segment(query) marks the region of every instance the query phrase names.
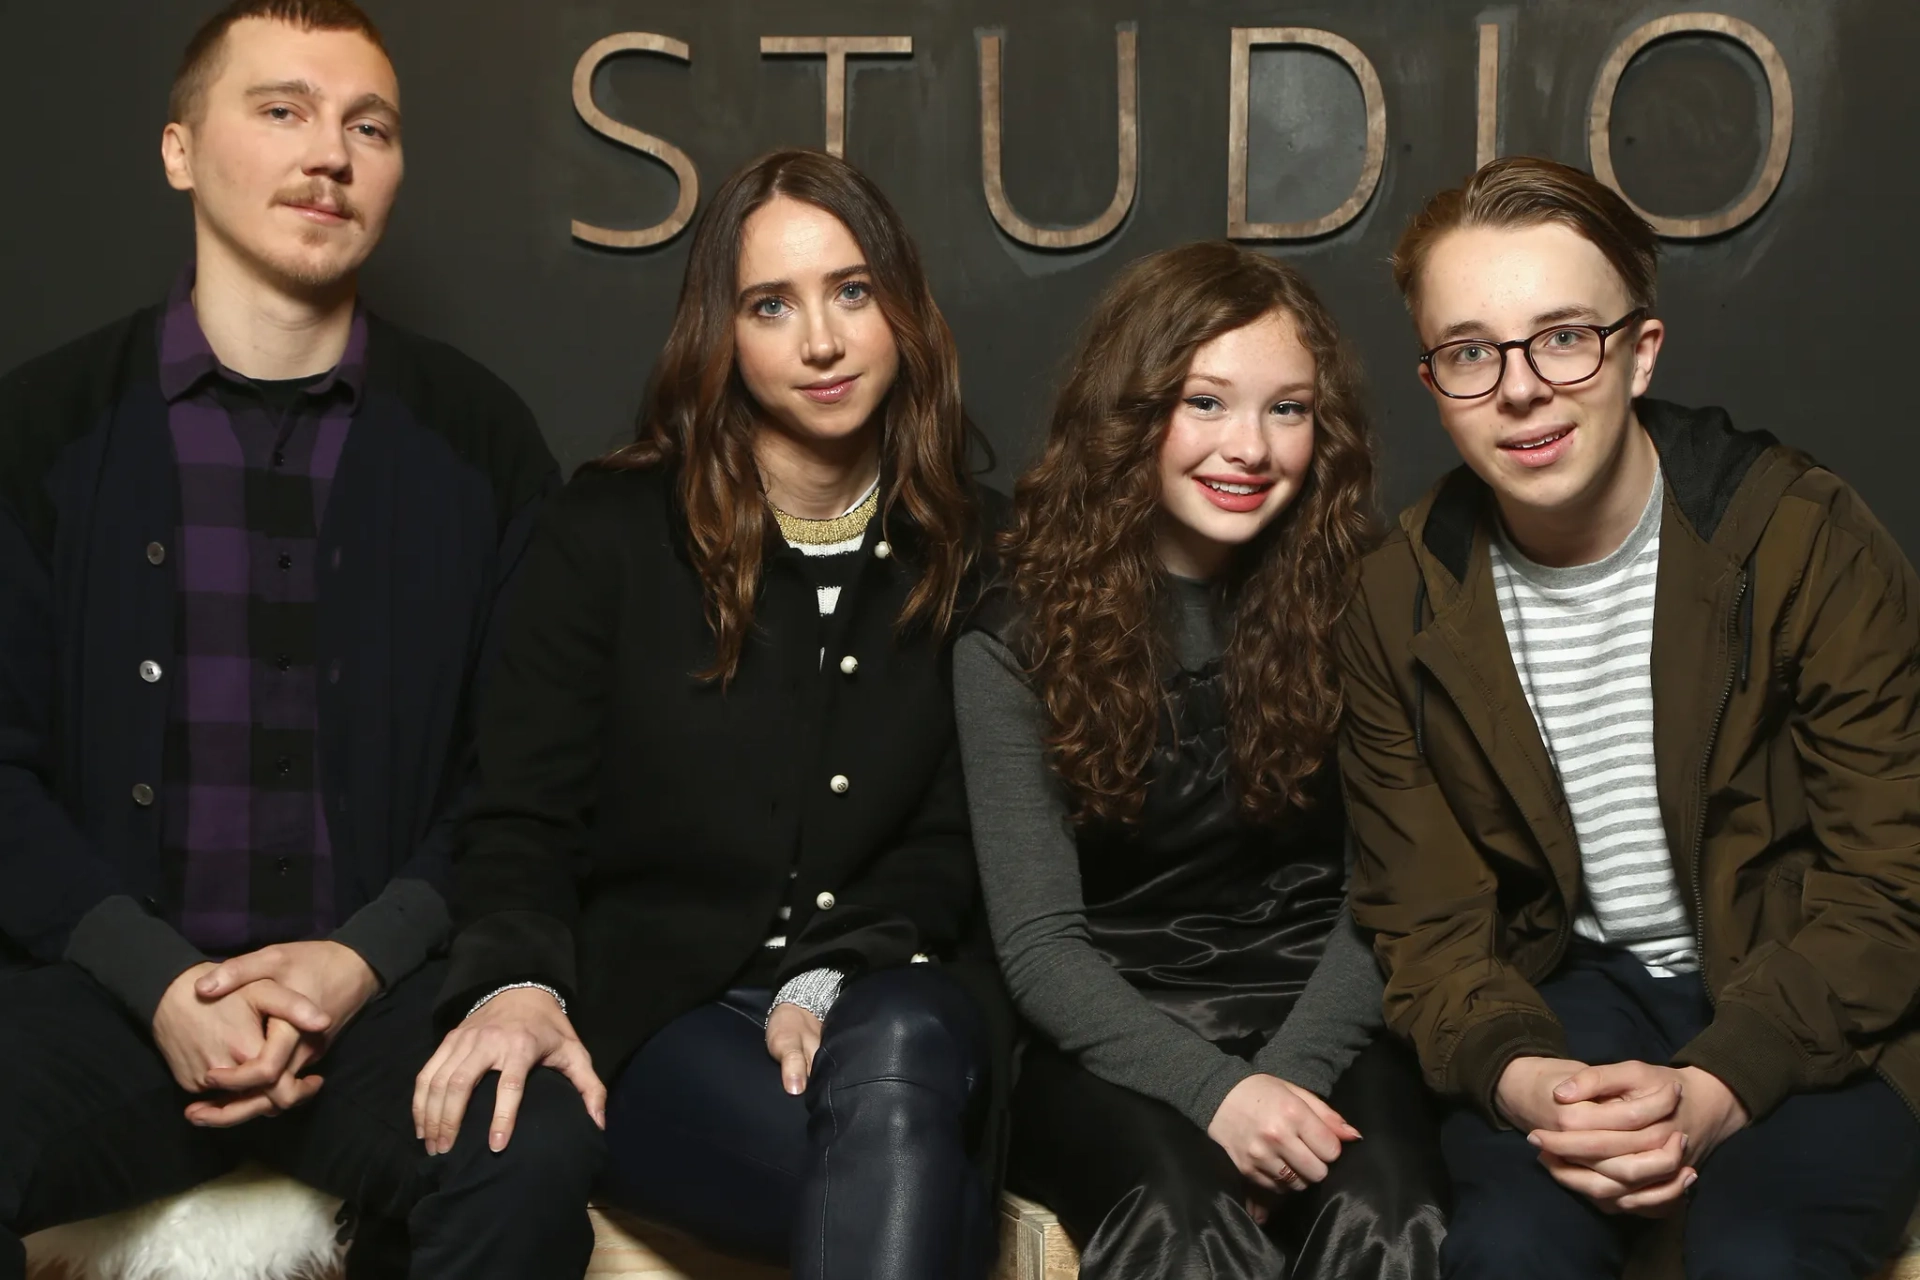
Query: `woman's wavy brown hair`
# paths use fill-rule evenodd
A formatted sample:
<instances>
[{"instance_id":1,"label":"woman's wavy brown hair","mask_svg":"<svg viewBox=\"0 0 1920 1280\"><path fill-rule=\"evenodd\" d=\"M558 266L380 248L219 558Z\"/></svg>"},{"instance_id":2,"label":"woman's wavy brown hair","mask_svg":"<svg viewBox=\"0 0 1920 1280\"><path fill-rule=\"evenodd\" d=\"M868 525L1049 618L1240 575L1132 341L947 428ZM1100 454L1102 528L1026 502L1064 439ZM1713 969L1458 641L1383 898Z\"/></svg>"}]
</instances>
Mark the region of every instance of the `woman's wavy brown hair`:
<instances>
[{"instance_id":1,"label":"woman's wavy brown hair","mask_svg":"<svg viewBox=\"0 0 1920 1280\"><path fill-rule=\"evenodd\" d=\"M737 276L744 225L751 215L779 195L815 205L843 223L864 254L875 297L898 347L899 373L880 409L881 528L884 537L890 515L903 512L917 527L918 578L898 621L902 628L925 622L942 634L954 623L960 589L975 559L978 515L966 464L971 427L962 407L957 350L902 220L876 185L844 160L813 150L781 150L761 156L721 184L696 227L675 318L645 397L634 442L596 461L604 469L674 466L694 564L703 582L707 616L716 641L715 661L698 675L726 684L736 672L753 620L767 538L777 535L752 447L761 412L736 370L734 336L740 284Z\"/></svg>"},{"instance_id":2,"label":"woman's wavy brown hair","mask_svg":"<svg viewBox=\"0 0 1920 1280\"><path fill-rule=\"evenodd\" d=\"M1009 586L1020 608L1030 670L1044 709L1050 763L1069 790L1078 822L1138 820L1164 702L1163 680L1173 665L1167 574L1156 551L1159 454L1196 350L1220 336L1275 313L1289 317L1315 361L1314 452L1306 481L1289 507L1233 559L1220 585L1233 607L1222 659L1232 779L1248 816L1267 822L1308 801L1308 783L1326 759L1342 708L1331 635L1372 532L1373 448L1358 365L1311 286L1288 265L1225 243L1196 243L1152 254L1129 265L1097 301L1055 406L1044 455L1016 484L1014 524L1000 537Z\"/></svg>"}]
</instances>

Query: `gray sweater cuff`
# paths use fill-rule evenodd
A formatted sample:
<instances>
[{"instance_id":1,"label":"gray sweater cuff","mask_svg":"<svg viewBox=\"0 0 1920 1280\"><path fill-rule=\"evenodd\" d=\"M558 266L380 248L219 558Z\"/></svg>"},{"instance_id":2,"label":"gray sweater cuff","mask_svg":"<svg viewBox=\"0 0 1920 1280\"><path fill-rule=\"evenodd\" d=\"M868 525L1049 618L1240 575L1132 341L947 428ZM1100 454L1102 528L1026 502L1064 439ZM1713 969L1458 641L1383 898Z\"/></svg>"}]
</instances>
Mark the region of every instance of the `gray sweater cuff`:
<instances>
[{"instance_id":1,"label":"gray sweater cuff","mask_svg":"<svg viewBox=\"0 0 1920 1280\"><path fill-rule=\"evenodd\" d=\"M1179 1108L1203 1133L1207 1131L1215 1114L1229 1093L1241 1082L1260 1072L1257 1067L1233 1055L1221 1052L1219 1065L1206 1079L1187 1104Z\"/></svg>"},{"instance_id":2,"label":"gray sweater cuff","mask_svg":"<svg viewBox=\"0 0 1920 1280\"><path fill-rule=\"evenodd\" d=\"M169 986L182 972L209 959L169 924L147 913L131 895L116 895L104 899L81 918L71 934L64 958L86 972L122 1002L142 1027L151 1027L156 1009Z\"/></svg>"},{"instance_id":3,"label":"gray sweater cuff","mask_svg":"<svg viewBox=\"0 0 1920 1280\"><path fill-rule=\"evenodd\" d=\"M330 939L354 949L374 971L386 990L426 962L427 957L446 945L451 920L445 898L422 879L396 879L375 899L356 912L333 933Z\"/></svg>"},{"instance_id":4,"label":"gray sweater cuff","mask_svg":"<svg viewBox=\"0 0 1920 1280\"><path fill-rule=\"evenodd\" d=\"M1349 909L1342 907L1312 975L1281 1027L1253 1058L1254 1067L1326 1098L1339 1078L1384 1024L1383 1007L1384 980L1369 944L1353 922Z\"/></svg>"}]
</instances>

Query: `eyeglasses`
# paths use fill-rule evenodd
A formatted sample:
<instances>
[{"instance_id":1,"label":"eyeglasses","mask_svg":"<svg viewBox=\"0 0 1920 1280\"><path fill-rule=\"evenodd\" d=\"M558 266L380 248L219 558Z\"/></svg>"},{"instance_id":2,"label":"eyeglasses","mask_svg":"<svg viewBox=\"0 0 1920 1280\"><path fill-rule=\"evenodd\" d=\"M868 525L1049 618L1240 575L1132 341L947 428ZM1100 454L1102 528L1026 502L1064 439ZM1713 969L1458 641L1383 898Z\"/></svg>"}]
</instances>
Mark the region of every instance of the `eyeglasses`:
<instances>
[{"instance_id":1,"label":"eyeglasses","mask_svg":"<svg viewBox=\"0 0 1920 1280\"><path fill-rule=\"evenodd\" d=\"M1549 385L1566 386L1586 381L1597 374L1604 360L1606 339L1646 315L1646 308L1636 308L1611 325L1558 324L1525 338L1501 342L1470 338L1445 342L1421 354L1419 363L1426 367L1436 389L1449 398L1474 399L1494 392L1504 376L1509 351L1522 350L1533 373Z\"/></svg>"}]
</instances>

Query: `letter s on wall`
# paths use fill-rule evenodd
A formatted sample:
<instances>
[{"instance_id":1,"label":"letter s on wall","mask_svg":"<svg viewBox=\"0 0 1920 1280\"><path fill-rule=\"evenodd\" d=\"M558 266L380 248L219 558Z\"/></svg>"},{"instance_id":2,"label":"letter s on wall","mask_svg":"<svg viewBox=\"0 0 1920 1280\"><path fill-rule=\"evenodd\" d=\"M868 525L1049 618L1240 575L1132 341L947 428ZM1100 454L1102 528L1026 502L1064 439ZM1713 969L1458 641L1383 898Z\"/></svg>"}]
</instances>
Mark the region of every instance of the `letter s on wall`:
<instances>
[{"instance_id":1,"label":"letter s on wall","mask_svg":"<svg viewBox=\"0 0 1920 1280\"><path fill-rule=\"evenodd\" d=\"M658 137L615 120L596 105L593 96L593 77L603 62L624 52L651 52L690 63L690 47L684 42L649 32L626 32L609 36L592 44L577 62L572 81L573 103L584 122L598 134L659 160L671 168L678 182L679 198L666 220L638 230L610 230L575 220L571 223L572 236L584 242L615 249L641 249L664 243L679 233L689 223L698 200L698 178L695 166L685 152Z\"/></svg>"}]
</instances>

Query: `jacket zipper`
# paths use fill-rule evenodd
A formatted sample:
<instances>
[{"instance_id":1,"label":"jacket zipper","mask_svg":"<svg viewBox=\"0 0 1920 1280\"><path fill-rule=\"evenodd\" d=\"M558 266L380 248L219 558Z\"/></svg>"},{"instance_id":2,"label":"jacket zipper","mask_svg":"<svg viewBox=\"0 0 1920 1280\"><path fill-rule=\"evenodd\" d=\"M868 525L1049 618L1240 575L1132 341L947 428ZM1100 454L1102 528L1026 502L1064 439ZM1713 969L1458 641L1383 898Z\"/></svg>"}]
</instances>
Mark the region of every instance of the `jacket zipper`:
<instances>
[{"instance_id":1,"label":"jacket zipper","mask_svg":"<svg viewBox=\"0 0 1920 1280\"><path fill-rule=\"evenodd\" d=\"M1695 912L1695 934L1701 980L1711 1005L1717 1009L1717 998L1709 975L1708 952L1706 946L1702 860L1703 856L1705 819L1708 800L1707 772L1709 764L1737 679L1736 667L1730 665L1710 728L1698 769L1698 795L1691 865L1691 886ZM1729 639L1736 645L1742 640L1736 633L1749 586L1749 574L1743 569L1728 626ZM1746 666L1743 658L1738 666Z\"/></svg>"}]
</instances>

